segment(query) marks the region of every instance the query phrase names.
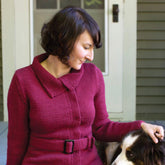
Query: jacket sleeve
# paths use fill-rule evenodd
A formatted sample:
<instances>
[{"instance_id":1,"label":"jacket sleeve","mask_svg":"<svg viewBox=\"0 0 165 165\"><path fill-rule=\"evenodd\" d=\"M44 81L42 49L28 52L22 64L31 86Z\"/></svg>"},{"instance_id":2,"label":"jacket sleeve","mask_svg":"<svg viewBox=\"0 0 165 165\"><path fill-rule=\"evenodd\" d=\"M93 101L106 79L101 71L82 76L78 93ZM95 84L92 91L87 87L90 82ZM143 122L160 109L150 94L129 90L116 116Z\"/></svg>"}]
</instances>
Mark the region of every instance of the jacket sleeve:
<instances>
[{"instance_id":1,"label":"jacket sleeve","mask_svg":"<svg viewBox=\"0 0 165 165\"><path fill-rule=\"evenodd\" d=\"M97 91L94 100L95 109L96 111L95 118L92 129L93 129L93 134L97 140L106 141L120 141L124 135L133 130L140 129L141 127L141 123L142 121L127 122L123 123L119 122L114 122L110 120L109 121L108 115L107 108L106 110L105 95L105 86L103 77L101 72L97 67L96 69L96 73Z\"/></svg>"},{"instance_id":2,"label":"jacket sleeve","mask_svg":"<svg viewBox=\"0 0 165 165\"><path fill-rule=\"evenodd\" d=\"M27 103L25 95L21 87L17 74L15 72L15 74L10 85L8 93L8 138L7 157L7 165L21 165L27 148L28 142L29 129L28 126L28 103Z\"/></svg>"}]
</instances>

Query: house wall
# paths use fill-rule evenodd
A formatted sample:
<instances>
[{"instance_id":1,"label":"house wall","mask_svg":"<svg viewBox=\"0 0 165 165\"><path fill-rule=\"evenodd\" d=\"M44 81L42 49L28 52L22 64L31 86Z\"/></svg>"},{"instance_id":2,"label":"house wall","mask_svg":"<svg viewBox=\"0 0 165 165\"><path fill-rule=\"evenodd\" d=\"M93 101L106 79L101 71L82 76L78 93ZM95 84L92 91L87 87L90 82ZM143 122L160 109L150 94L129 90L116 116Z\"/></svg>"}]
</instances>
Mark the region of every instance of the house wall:
<instances>
[{"instance_id":1,"label":"house wall","mask_svg":"<svg viewBox=\"0 0 165 165\"><path fill-rule=\"evenodd\" d=\"M1 0L0 3L0 121L4 120L3 119L3 92L2 77L2 47L1 42L2 44L1 35Z\"/></svg>"},{"instance_id":2,"label":"house wall","mask_svg":"<svg viewBox=\"0 0 165 165\"><path fill-rule=\"evenodd\" d=\"M17 1L9 0L1 0L1 14L2 22L1 20L2 28L2 52L3 56L2 60L3 68L2 73L3 71L3 107L4 121L8 121L7 104L7 95L9 86L14 73L16 69L29 65L31 60L30 57L30 33L29 29L30 24L29 3L29 1L25 0L15 0Z\"/></svg>"},{"instance_id":3,"label":"house wall","mask_svg":"<svg viewBox=\"0 0 165 165\"><path fill-rule=\"evenodd\" d=\"M165 104L165 56L165 47L164 49L165 41L165 4L164 0L138 0L138 25L137 56L137 103L136 107L137 111L137 119L164 119L165 113L164 114ZM4 109L4 119L7 120L7 111L6 102L8 88L10 81L15 69L25 66L29 64L31 60L29 56L30 47L29 28L30 25L29 20L29 2L20 0L15 1L9 0L11 1L2 0L2 14L3 48L3 71L4 79L3 77ZM131 42L125 42L124 40L125 45L123 46L124 52L124 64L122 64L128 68L123 70L124 74L123 79L124 84L123 87L123 94L132 93L128 90L135 90L134 85L130 88L124 88L128 84L134 84L132 82L134 77L130 79L129 70L131 73L134 63L127 61L134 57L132 55L132 50L134 47L130 46ZM131 96L123 95L123 106L124 112L130 109L134 109L134 104L132 104ZM125 28L124 35L130 38L133 36L130 33L130 27L131 23L124 22ZM129 10L125 10L124 15L128 14L132 17ZM24 15L20 14L20 11L26 14ZM126 5L129 1L125 1ZM2 75L2 71L0 71L0 75ZM135 3L135 0L130 2ZM136 6L134 4L129 6ZM130 53L127 52L131 49ZM129 110L127 114L129 116ZM131 66L129 68L126 66ZM133 106L130 106L131 103ZM110 115L113 117L113 114ZM0 94L2 94L1 90Z\"/></svg>"},{"instance_id":4,"label":"house wall","mask_svg":"<svg viewBox=\"0 0 165 165\"><path fill-rule=\"evenodd\" d=\"M138 6L137 4L138 9L137 36L137 96L136 115L137 119L150 120L165 120L165 0L138 0Z\"/></svg>"}]
</instances>

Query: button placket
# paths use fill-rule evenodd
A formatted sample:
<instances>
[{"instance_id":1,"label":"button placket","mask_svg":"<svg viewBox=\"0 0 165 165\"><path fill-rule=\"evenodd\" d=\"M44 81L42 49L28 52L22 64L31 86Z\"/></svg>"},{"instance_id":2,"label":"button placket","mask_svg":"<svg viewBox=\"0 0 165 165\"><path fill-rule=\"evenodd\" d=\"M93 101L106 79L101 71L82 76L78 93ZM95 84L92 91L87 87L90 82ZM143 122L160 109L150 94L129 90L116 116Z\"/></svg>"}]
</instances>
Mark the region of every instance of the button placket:
<instances>
[{"instance_id":1,"label":"button placket","mask_svg":"<svg viewBox=\"0 0 165 165\"><path fill-rule=\"evenodd\" d=\"M72 96L73 100L71 100L73 115L73 119L74 119L76 124L79 125L80 125L81 121L81 116L79 115L81 115L80 111L80 107L78 101L77 95L75 90L72 90L71 94L72 92Z\"/></svg>"}]
</instances>

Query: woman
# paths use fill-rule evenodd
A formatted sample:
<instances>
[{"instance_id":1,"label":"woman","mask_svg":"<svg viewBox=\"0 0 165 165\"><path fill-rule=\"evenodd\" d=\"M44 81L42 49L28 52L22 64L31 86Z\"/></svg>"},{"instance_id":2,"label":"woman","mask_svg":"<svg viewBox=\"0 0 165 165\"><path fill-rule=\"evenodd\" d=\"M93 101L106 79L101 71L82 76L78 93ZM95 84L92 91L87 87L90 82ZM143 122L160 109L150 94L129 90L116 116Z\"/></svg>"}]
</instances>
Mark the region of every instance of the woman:
<instances>
[{"instance_id":1,"label":"woman","mask_svg":"<svg viewBox=\"0 0 165 165\"><path fill-rule=\"evenodd\" d=\"M97 24L83 9L74 7L66 7L55 15L48 23L43 26L41 36L41 44L46 53L35 57L32 65L23 68L16 71L14 75L9 89L8 98L9 125L8 136L8 144L7 165L43 165L47 164L54 165L103 165L98 155L94 144L95 139L105 141L119 141L124 135L130 131L141 128L152 137L155 142L164 136L162 127L148 124L142 121L137 121L126 123L111 122L108 118L108 114L106 110L104 82L101 71L94 65L89 63L85 63L86 60L92 61L94 57L93 49L101 47L100 31Z\"/></svg>"}]
</instances>

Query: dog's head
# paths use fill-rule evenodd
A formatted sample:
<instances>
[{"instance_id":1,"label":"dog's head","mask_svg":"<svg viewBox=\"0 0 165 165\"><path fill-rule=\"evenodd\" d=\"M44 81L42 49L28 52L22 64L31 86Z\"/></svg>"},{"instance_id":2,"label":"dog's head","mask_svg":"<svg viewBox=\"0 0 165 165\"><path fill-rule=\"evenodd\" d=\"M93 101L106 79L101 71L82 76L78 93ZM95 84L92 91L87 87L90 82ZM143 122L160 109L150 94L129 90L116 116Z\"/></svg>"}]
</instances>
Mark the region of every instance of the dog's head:
<instances>
[{"instance_id":1,"label":"dog's head","mask_svg":"<svg viewBox=\"0 0 165 165\"><path fill-rule=\"evenodd\" d=\"M141 130L137 131L132 132L125 137L122 142L120 146L117 151L119 153L115 153L113 160L112 165L165 165L165 141L159 141L159 143L155 144L152 139Z\"/></svg>"}]
</instances>

